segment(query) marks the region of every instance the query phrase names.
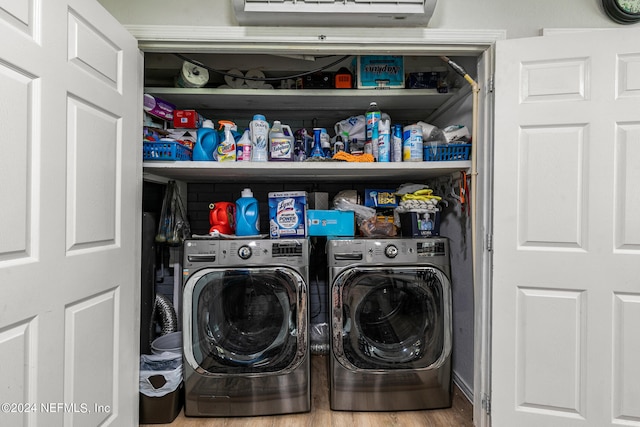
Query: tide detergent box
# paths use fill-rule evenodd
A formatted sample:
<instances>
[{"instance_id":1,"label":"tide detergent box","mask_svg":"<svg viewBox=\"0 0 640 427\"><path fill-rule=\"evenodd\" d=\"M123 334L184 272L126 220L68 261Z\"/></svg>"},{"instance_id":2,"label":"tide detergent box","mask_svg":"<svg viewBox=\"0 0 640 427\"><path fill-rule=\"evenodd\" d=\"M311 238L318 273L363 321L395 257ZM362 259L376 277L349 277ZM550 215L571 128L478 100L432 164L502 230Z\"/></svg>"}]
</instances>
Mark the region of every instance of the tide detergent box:
<instances>
[{"instance_id":1,"label":"tide detergent box","mask_svg":"<svg viewBox=\"0 0 640 427\"><path fill-rule=\"evenodd\" d=\"M292 191L288 192L272 192L268 193L268 198L270 221L270 238L274 239L283 238L298 238L307 236L307 192L303 191Z\"/></svg>"}]
</instances>

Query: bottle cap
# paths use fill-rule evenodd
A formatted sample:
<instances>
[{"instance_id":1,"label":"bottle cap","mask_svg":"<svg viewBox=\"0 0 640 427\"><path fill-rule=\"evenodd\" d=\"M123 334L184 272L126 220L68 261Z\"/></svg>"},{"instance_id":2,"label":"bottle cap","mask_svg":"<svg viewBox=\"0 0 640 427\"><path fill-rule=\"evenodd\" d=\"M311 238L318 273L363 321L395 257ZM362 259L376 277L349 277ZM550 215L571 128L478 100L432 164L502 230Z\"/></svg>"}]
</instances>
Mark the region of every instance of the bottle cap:
<instances>
[{"instance_id":1,"label":"bottle cap","mask_svg":"<svg viewBox=\"0 0 640 427\"><path fill-rule=\"evenodd\" d=\"M243 198L244 197L253 197L253 194L250 188L247 188L243 189L241 194Z\"/></svg>"},{"instance_id":2,"label":"bottle cap","mask_svg":"<svg viewBox=\"0 0 640 427\"><path fill-rule=\"evenodd\" d=\"M214 125L212 120L205 120L202 124L202 128L209 128L214 129Z\"/></svg>"}]
</instances>

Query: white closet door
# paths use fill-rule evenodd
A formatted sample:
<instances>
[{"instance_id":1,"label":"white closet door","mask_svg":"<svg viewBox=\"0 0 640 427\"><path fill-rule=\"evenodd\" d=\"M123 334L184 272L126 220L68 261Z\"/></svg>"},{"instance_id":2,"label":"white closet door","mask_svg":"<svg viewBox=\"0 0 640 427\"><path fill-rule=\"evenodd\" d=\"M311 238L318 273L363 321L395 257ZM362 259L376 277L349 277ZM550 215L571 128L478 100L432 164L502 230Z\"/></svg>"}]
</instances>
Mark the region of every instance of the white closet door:
<instances>
[{"instance_id":1,"label":"white closet door","mask_svg":"<svg viewBox=\"0 0 640 427\"><path fill-rule=\"evenodd\" d=\"M492 426L497 427L581 426L640 425L640 219L640 193L637 189L640 173L640 30L611 30L498 41L495 88L495 217L492 334Z\"/></svg>"},{"instance_id":2,"label":"white closet door","mask_svg":"<svg viewBox=\"0 0 640 427\"><path fill-rule=\"evenodd\" d=\"M0 284L2 295L0 309L0 426L111 425L131 426L137 423L139 323L141 156L140 146L142 61L135 39L94 0L0 0L0 205Z\"/></svg>"}]
</instances>

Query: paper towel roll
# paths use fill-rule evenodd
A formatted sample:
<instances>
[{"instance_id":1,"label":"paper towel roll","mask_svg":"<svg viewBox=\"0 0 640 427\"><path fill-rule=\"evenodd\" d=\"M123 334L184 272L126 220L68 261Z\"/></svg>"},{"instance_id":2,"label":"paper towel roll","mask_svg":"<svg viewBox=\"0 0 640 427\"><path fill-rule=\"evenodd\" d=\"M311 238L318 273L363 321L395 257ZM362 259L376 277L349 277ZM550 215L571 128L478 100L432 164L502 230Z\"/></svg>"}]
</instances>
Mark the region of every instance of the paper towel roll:
<instances>
[{"instance_id":1,"label":"paper towel roll","mask_svg":"<svg viewBox=\"0 0 640 427\"><path fill-rule=\"evenodd\" d=\"M247 85L251 88L257 89L258 88L263 88L265 84L264 80L250 80L253 79L263 79L266 77L262 71L256 69L252 69L247 71L245 75L246 78L252 78L246 80Z\"/></svg>"},{"instance_id":2,"label":"paper towel roll","mask_svg":"<svg viewBox=\"0 0 640 427\"><path fill-rule=\"evenodd\" d=\"M225 81L229 87L234 88L241 88L245 82L244 75L241 71L236 69L232 69L227 72L228 74L224 76Z\"/></svg>"},{"instance_id":3,"label":"paper towel roll","mask_svg":"<svg viewBox=\"0 0 640 427\"><path fill-rule=\"evenodd\" d=\"M185 61L176 79L176 86L186 88L199 88L205 86L209 79L209 73L207 69L198 66L189 62Z\"/></svg>"}]
</instances>

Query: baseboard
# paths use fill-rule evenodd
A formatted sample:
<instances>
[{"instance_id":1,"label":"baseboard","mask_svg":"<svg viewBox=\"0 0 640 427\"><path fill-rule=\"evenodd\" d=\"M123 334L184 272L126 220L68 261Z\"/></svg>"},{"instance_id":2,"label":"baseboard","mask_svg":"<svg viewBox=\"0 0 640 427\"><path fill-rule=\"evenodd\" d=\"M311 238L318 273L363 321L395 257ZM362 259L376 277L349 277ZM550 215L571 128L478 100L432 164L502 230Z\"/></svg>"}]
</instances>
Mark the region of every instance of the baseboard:
<instances>
[{"instance_id":1,"label":"baseboard","mask_svg":"<svg viewBox=\"0 0 640 427\"><path fill-rule=\"evenodd\" d=\"M460 376L459 377L455 371L453 373L453 380L454 384L458 387L468 400L472 403L474 402L473 397L473 387L468 385Z\"/></svg>"}]
</instances>

